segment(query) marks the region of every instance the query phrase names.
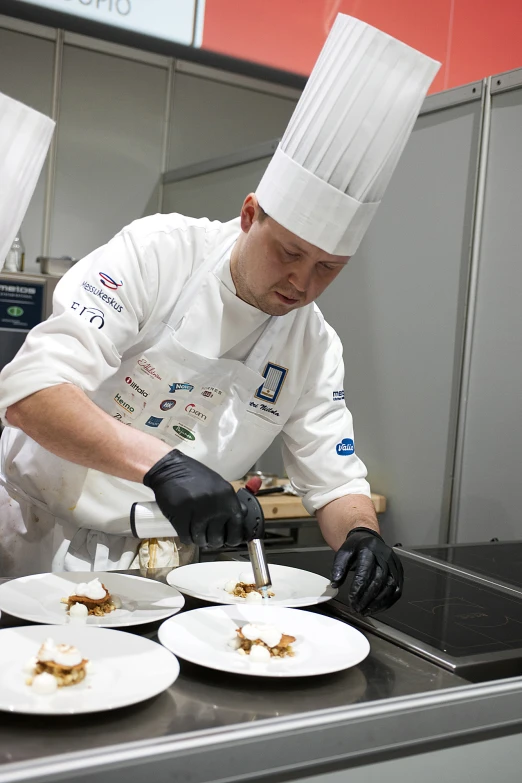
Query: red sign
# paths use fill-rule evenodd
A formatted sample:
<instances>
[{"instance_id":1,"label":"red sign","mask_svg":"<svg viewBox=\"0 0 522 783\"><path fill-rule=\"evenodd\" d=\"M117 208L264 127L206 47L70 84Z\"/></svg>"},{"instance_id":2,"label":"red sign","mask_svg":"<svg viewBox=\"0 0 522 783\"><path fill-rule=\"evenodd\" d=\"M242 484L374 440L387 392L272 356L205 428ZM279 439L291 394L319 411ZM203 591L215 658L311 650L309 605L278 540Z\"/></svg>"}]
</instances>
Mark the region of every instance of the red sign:
<instances>
[{"instance_id":1,"label":"red sign","mask_svg":"<svg viewBox=\"0 0 522 783\"><path fill-rule=\"evenodd\" d=\"M430 90L435 92L518 67L522 67L522 0L263 0L259 3L242 0L206 0L202 47L231 56L304 75L309 74L338 12L347 13L369 23L442 62L442 66Z\"/></svg>"}]
</instances>

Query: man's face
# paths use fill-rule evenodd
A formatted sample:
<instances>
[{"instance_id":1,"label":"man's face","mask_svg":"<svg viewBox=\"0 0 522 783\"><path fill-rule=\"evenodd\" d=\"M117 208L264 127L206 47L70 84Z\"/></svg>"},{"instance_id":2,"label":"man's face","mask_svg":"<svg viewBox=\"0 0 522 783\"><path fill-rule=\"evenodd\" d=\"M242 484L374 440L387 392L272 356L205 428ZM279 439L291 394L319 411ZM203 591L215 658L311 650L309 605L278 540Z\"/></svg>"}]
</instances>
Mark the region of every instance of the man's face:
<instances>
[{"instance_id":1,"label":"man's face","mask_svg":"<svg viewBox=\"0 0 522 783\"><path fill-rule=\"evenodd\" d=\"M231 260L231 270L238 297L269 315L277 316L284 315L294 309L305 306L316 299L337 276L348 262L349 257L331 255L301 239L268 216L260 220L258 203L254 195L250 194L245 200L241 214L242 233L233 250Z\"/></svg>"}]
</instances>

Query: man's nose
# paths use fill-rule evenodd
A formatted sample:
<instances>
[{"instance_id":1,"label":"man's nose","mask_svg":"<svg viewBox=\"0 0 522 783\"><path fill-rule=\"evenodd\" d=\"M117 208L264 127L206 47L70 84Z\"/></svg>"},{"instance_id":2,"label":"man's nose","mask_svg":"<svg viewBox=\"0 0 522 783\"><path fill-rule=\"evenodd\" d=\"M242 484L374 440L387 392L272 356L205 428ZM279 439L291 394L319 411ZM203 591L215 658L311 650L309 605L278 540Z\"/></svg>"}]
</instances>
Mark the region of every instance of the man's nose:
<instances>
[{"instance_id":1,"label":"man's nose","mask_svg":"<svg viewBox=\"0 0 522 783\"><path fill-rule=\"evenodd\" d=\"M288 276L289 283L301 294L305 294L309 288L313 271L313 265L301 260L301 261L295 263Z\"/></svg>"}]
</instances>

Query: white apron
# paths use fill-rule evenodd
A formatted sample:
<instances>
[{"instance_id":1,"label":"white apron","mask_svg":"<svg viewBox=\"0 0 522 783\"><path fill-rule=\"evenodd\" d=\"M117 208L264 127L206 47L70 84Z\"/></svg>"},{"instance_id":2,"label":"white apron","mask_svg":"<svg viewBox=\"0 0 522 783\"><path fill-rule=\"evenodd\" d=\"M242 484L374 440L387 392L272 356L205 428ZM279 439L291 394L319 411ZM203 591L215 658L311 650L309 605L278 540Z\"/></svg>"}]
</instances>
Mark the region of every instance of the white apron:
<instances>
[{"instance_id":1,"label":"white apron","mask_svg":"<svg viewBox=\"0 0 522 783\"><path fill-rule=\"evenodd\" d=\"M276 425L252 412L249 402L264 380L261 374L271 347L279 340L284 341L293 324L295 311L284 317L272 317L244 363L236 360L209 358L185 348L175 336L190 309L207 314L211 307L219 329L220 308L226 308L228 299L238 301L216 275L215 270L236 239L227 241L213 252L187 282L159 339L143 352L124 357L118 373L98 392L91 396L93 401L123 423L149 433L207 465L228 480L238 479L247 472L282 428L284 420ZM37 508L54 518L51 564L46 553L38 570L106 570L131 567L139 547L129 520L132 504L154 502L153 491L141 484L124 480L70 463L45 451L28 439L24 439L24 444L16 458L27 482L33 477L41 499L37 499L15 487L6 475L0 477L12 497L25 502L24 526L30 534L31 519L25 517ZM139 535L148 539L165 535L165 525L151 519L148 528L140 527ZM170 562L168 554L159 565L177 565L174 546ZM23 565L17 556L20 574Z\"/></svg>"}]
</instances>

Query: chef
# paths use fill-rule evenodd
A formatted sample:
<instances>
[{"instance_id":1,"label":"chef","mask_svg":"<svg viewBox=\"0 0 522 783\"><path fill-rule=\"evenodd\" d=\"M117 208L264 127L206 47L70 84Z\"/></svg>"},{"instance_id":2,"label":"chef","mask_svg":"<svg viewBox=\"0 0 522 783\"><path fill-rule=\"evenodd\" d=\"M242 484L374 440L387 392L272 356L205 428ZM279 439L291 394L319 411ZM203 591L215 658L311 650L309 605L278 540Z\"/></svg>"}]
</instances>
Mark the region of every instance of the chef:
<instances>
[{"instance_id":1,"label":"chef","mask_svg":"<svg viewBox=\"0 0 522 783\"><path fill-rule=\"evenodd\" d=\"M352 418L344 399L342 345L313 301L339 277L363 238L406 143L438 63L364 23L339 14L281 142L255 193L246 196L238 218L226 223L171 214L148 217L131 223L105 245L78 262L56 286L52 316L30 332L21 350L0 376L0 411L6 426L1 442L3 498L0 544L3 573L128 568L148 557L148 565L177 565L177 543L164 533L167 519L180 541L216 548L241 544L246 534L238 499L229 481L242 477L281 432L286 472L308 511L316 515L325 540L336 551L331 580L339 585L353 568L352 608L365 614L387 608L401 595L402 571L399 560L380 535L364 465L355 453ZM137 520L130 509L155 504L160 513Z\"/></svg>"}]
</instances>

